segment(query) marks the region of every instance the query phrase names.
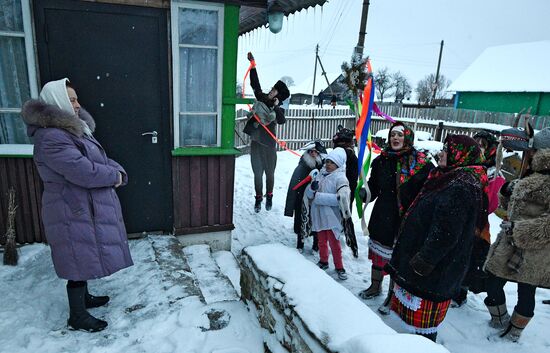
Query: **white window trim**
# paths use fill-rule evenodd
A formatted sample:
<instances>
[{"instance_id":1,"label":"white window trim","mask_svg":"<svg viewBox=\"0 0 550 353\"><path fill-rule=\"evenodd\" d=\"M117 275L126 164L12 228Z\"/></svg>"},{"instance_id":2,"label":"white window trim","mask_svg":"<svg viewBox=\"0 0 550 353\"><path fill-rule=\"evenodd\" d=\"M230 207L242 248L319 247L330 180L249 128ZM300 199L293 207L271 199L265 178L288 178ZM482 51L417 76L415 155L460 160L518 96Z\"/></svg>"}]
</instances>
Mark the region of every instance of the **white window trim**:
<instances>
[{"instance_id":1,"label":"white window trim","mask_svg":"<svg viewBox=\"0 0 550 353\"><path fill-rule=\"evenodd\" d=\"M222 117L223 60L224 3L209 3L186 0L181 0L178 2L171 1L171 30L172 52L173 90L173 106L174 148L184 147L198 147L196 146L180 146L179 125L181 115L193 114L194 115L203 115L202 112L180 112L180 72L179 51L180 47L179 40L179 22L178 17L180 8L215 10L218 12L218 47L208 46L186 45L184 47L217 48L218 52L217 79L218 77L217 92L216 133L216 146L206 145L203 147L221 147ZM208 115L213 115L211 111Z\"/></svg>"},{"instance_id":2,"label":"white window trim","mask_svg":"<svg viewBox=\"0 0 550 353\"><path fill-rule=\"evenodd\" d=\"M36 69L37 69L35 57L34 40L34 35L32 25L32 19L30 5L30 0L20 0L21 2L23 25L23 32L0 31L0 36L7 37L19 37L24 38L27 66L30 94L31 97L38 97L38 89ZM15 145L11 144L3 144L2 154L8 154L11 150L13 155L27 154L31 145L25 144L19 144ZM21 113L21 107L8 107L6 108L0 108L0 113ZM28 148L25 150L24 146Z\"/></svg>"}]
</instances>

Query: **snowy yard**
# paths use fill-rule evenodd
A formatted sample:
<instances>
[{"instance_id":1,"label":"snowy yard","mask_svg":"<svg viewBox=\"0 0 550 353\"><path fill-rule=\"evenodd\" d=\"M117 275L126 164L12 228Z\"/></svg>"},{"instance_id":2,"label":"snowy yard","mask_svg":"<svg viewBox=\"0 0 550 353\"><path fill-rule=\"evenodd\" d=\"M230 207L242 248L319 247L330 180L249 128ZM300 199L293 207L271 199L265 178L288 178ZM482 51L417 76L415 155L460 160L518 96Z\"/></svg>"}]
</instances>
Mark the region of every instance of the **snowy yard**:
<instances>
[{"instance_id":1,"label":"snowy yard","mask_svg":"<svg viewBox=\"0 0 550 353\"><path fill-rule=\"evenodd\" d=\"M89 282L93 294L108 294L112 298L107 307L92 309L91 313L108 321L110 326L103 332L91 334L66 330L67 308L65 282L56 277L52 266L48 247L40 244L22 247L20 265L14 268L3 266L0 272L0 352L12 353L29 352L129 352L250 353L263 352L264 332L244 303L236 300L217 301L216 294L229 289L208 278L203 266L199 282L209 282L212 297L198 295L185 279L189 272L176 268L172 258L162 252L171 247L157 236L130 242L135 265L108 278ZM538 289L535 316L523 334L519 344L487 341L487 336L494 332L487 324L489 316L483 302L485 295L469 294L467 303L460 308L451 308L441 329L437 340L453 353L479 353L483 352L514 353L534 353L550 351L550 306L541 304L542 299L550 299L550 290ZM253 210L254 192L249 156L238 157L236 161L234 220L236 228L233 232L232 251L237 257L245 246L269 243L280 243L294 249L296 241L292 228L292 219L282 215L289 179L298 161L297 157L281 151L278 155L273 209L269 212L263 210L257 215ZM327 273L354 295L369 285L370 263L366 256L368 239L360 235L360 221L354 218L359 246L359 259L353 258L349 249L344 249L344 264L349 276L347 281L338 281L332 263ZM229 252L217 252L212 256L239 293L238 266ZM513 309L516 299L516 285L510 282L506 288L509 312ZM203 249L185 251L192 271L196 262L203 261L198 256ZM374 313L384 299L383 295L371 301L363 301ZM310 253L311 243L306 243L305 258L317 263L317 254ZM490 217L493 238L499 227L499 219L495 216ZM389 326L402 333L399 324L390 318L382 317Z\"/></svg>"}]
</instances>

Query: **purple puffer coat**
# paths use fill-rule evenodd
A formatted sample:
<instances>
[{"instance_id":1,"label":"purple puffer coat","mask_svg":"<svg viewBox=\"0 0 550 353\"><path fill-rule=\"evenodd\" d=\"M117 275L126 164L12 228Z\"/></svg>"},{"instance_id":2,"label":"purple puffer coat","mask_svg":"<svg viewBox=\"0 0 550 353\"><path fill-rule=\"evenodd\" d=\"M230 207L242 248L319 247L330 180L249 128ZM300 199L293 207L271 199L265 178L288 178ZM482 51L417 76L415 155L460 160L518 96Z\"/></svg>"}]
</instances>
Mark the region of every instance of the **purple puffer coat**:
<instances>
[{"instance_id":1,"label":"purple puffer coat","mask_svg":"<svg viewBox=\"0 0 550 353\"><path fill-rule=\"evenodd\" d=\"M28 127L28 134L34 140L34 161L44 185L42 201L42 218L47 239L51 247L53 263L58 276L67 280L81 281L107 276L119 270L133 265L130 253L119 200L114 187L118 180L118 171L123 174L123 185L127 183L126 173L120 165L107 157L103 148L95 138L84 133L88 126L93 131L95 124L91 116L82 108L79 113L79 118L54 106L35 100L29 100L23 107L21 114Z\"/></svg>"}]
</instances>

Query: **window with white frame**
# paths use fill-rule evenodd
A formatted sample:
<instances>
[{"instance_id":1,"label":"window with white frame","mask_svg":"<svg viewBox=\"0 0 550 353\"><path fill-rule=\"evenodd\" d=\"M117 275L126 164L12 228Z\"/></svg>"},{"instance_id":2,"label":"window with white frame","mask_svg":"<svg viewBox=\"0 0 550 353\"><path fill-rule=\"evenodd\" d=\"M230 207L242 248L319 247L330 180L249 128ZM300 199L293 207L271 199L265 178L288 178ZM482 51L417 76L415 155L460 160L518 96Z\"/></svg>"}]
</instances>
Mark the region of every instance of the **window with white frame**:
<instances>
[{"instance_id":1,"label":"window with white frame","mask_svg":"<svg viewBox=\"0 0 550 353\"><path fill-rule=\"evenodd\" d=\"M174 147L207 146L219 146L221 137L221 102L222 80L223 44L223 4L181 1L172 3L171 10L172 30L173 81L174 103Z\"/></svg>"},{"instance_id":2,"label":"window with white frame","mask_svg":"<svg viewBox=\"0 0 550 353\"><path fill-rule=\"evenodd\" d=\"M0 0L0 144L27 144L31 142L26 134L26 127L20 117L21 105L33 95L36 96L37 92L32 36L29 0Z\"/></svg>"}]
</instances>

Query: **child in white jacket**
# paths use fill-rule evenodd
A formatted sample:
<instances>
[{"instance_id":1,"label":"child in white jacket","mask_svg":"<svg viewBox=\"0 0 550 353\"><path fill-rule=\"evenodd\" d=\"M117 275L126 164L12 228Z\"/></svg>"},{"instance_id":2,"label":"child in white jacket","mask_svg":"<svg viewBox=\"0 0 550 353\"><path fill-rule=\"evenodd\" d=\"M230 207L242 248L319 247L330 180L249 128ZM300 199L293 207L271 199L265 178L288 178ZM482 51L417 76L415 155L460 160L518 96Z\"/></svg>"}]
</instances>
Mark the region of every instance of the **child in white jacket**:
<instances>
[{"instance_id":1,"label":"child in white jacket","mask_svg":"<svg viewBox=\"0 0 550 353\"><path fill-rule=\"evenodd\" d=\"M310 214L312 226L312 231L317 231L320 257L318 265L321 269L328 269L328 250L327 241L330 245L334 263L339 279L344 280L347 278L342 259L342 250L339 240L344 236L343 218L347 219L351 216L349 205L350 190L345 170L346 160L346 151L342 148L338 147L328 154L325 160L325 165L318 174L314 180L306 189L306 195L310 201L311 209Z\"/></svg>"}]
</instances>

